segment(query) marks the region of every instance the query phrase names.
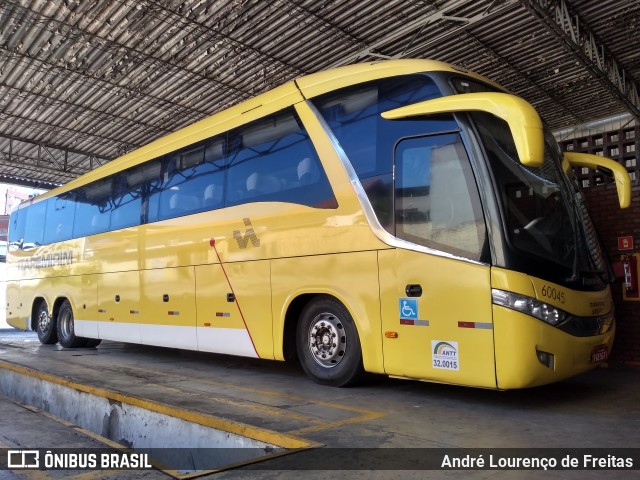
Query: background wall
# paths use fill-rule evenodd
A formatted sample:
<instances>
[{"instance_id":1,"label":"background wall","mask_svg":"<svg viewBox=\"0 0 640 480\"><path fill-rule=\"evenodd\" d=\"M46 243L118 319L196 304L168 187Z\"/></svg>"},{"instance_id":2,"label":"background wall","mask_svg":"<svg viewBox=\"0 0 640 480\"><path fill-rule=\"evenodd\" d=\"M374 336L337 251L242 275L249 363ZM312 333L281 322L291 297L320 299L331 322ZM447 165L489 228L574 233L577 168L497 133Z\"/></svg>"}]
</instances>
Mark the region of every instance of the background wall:
<instances>
[{"instance_id":1,"label":"background wall","mask_svg":"<svg viewBox=\"0 0 640 480\"><path fill-rule=\"evenodd\" d=\"M633 254L640 252L640 187L634 187L632 194L632 203L630 208L623 210L619 208L617 193L613 184L592 186L584 190L588 206L597 229L601 237L608 255L611 262L619 261L622 253L618 249L617 237L622 236L633 236L634 242ZM617 331L615 344L611 356L611 363L622 363L640 367L640 301L623 301L622 288L622 279L617 279L612 288L612 292L616 310Z\"/></svg>"}]
</instances>

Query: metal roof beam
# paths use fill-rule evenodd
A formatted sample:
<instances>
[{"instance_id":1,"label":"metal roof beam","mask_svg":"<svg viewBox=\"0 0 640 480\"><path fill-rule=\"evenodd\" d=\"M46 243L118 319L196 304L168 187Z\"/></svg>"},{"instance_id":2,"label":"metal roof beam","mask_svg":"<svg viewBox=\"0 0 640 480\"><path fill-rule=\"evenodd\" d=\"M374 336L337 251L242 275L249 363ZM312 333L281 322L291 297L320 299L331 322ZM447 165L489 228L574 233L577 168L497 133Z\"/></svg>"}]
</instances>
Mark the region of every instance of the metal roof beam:
<instances>
[{"instance_id":1,"label":"metal roof beam","mask_svg":"<svg viewBox=\"0 0 640 480\"><path fill-rule=\"evenodd\" d=\"M518 75L523 81L543 94L565 111L568 115L572 117L577 121L581 123L586 122L580 115L569 108L565 103L563 99L557 97L531 78L531 76L523 72L507 59L485 43L479 40L476 36L469 32L464 32L465 35L474 41L488 52L502 64L508 67Z\"/></svg>"},{"instance_id":2,"label":"metal roof beam","mask_svg":"<svg viewBox=\"0 0 640 480\"><path fill-rule=\"evenodd\" d=\"M133 47L117 41L103 38L75 24L46 15L33 9L33 4L30 8L17 5L11 7L22 10L28 20L31 15L39 20L30 19L33 25L39 21L48 22L51 26L47 27L53 30L54 26L70 43L91 41L100 46L104 52L112 56L112 61L123 63L122 70L130 69L144 62L150 62L154 68L158 65L173 69L179 73L186 72L202 79L213 82L225 88L242 94L246 97L250 97L250 93L216 79L204 75L198 71L190 69L171 60L165 60L157 56L150 55L137 47ZM156 1L158 10L159 9L180 17L184 16L174 12ZM191 21L207 33L212 30L197 22ZM23 19L21 26L29 25ZM122 52L126 52L130 57L122 56ZM134 87L139 88L139 84Z\"/></svg>"},{"instance_id":3,"label":"metal roof beam","mask_svg":"<svg viewBox=\"0 0 640 480\"><path fill-rule=\"evenodd\" d=\"M61 185L60 183L49 182L44 180L37 180L34 178L28 178L7 174L0 174L0 183L23 186L28 187L42 189L47 190L52 189Z\"/></svg>"},{"instance_id":4,"label":"metal roof beam","mask_svg":"<svg viewBox=\"0 0 640 480\"><path fill-rule=\"evenodd\" d=\"M419 50L423 49L428 45L437 43L445 39L458 34L462 30L478 22L486 19L519 3L519 0L496 0L486 9L480 13L470 17L460 17L449 13L471 3L473 0L452 0L439 7L437 11L426 17L422 17L408 23L402 28L397 29L391 34L370 44L365 48L336 62L332 63L329 68L352 63L364 57L369 56L387 59L392 58L404 58ZM420 36L425 27L436 21L453 21L458 23L459 25L450 29L443 36L436 38L428 38L426 42L411 45L416 38ZM380 53L379 49L392 44L412 32L415 32L410 41L409 45L405 46L400 54L391 56Z\"/></svg>"},{"instance_id":5,"label":"metal roof beam","mask_svg":"<svg viewBox=\"0 0 640 480\"><path fill-rule=\"evenodd\" d=\"M623 103L630 113L640 120L640 102L638 84L630 73L615 57L607 46L580 17L566 0L521 0L525 7L542 21L548 30L560 39L564 44L605 86L612 93Z\"/></svg>"},{"instance_id":6,"label":"metal roof beam","mask_svg":"<svg viewBox=\"0 0 640 480\"><path fill-rule=\"evenodd\" d=\"M34 162L35 168L45 168L49 169L57 175L63 174L68 175L70 180L82 174L86 173L94 168L94 163L100 166L110 160L110 159L100 157L95 154L67 148L60 146L35 142L29 139L7 135L0 133L0 137L9 140L9 147L8 151L0 151L0 156L7 159L10 163L13 159L25 160ZM14 142L19 142L37 147L38 153L36 156L26 156L15 152ZM87 158L73 164L68 163L69 154ZM46 161L40 154L42 148L45 152L51 161ZM54 154L59 152L59 157L64 157L64 161L61 163ZM55 168L47 167L40 163L45 161L49 165L53 164ZM12 165L9 163L3 163L6 165ZM21 164L21 167L27 165Z\"/></svg>"},{"instance_id":7,"label":"metal roof beam","mask_svg":"<svg viewBox=\"0 0 640 480\"><path fill-rule=\"evenodd\" d=\"M76 178L76 175L61 172L56 169L46 165L36 166L33 158L27 157L20 155L14 155L10 160L5 152L0 152L0 167L3 167L3 171L2 176L18 178L22 177L31 179L42 178L44 174L53 177L60 182L50 182L46 180L39 180L40 182L52 184L58 186ZM20 173L19 175L10 170L19 168ZM22 162L18 166L14 160L18 159ZM53 188L51 186L47 188Z\"/></svg>"}]
</instances>

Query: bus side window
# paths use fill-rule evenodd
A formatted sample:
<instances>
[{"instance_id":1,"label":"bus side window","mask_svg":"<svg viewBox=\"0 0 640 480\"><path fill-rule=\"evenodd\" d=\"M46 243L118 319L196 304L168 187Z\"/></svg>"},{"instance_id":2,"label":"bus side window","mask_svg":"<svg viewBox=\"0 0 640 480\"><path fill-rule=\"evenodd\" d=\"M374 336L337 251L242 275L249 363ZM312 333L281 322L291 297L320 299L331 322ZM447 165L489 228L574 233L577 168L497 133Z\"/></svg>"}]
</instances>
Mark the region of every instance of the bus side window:
<instances>
[{"instance_id":1,"label":"bus side window","mask_svg":"<svg viewBox=\"0 0 640 480\"><path fill-rule=\"evenodd\" d=\"M48 244L70 239L72 235L75 205L75 195L72 191L57 197L52 198L47 201L47 211L44 232L43 243Z\"/></svg>"},{"instance_id":2,"label":"bus side window","mask_svg":"<svg viewBox=\"0 0 640 480\"><path fill-rule=\"evenodd\" d=\"M25 224L26 213L27 209L26 208L22 208L13 211L10 217L8 239L9 244L8 247L9 251L14 251L21 250L23 245L23 239Z\"/></svg>"},{"instance_id":3,"label":"bus side window","mask_svg":"<svg viewBox=\"0 0 640 480\"><path fill-rule=\"evenodd\" d=\"M114 182L113 209L111 213L111 230L133 226L137 226L145 221L145 196L150 185L160 177L161 165L159 161L151 161L129 169L116 175Z\"/></svg>"},{"instance_id":4,"label":"bus side window","mask_svg":"<svg viewBox=\"0 0 640 480\"><path fill-rule=\"evenodd\" d=\"M248 202L269 201L295 203L318 208L335 208L337 204L335 197L319 159L306 131L293 110L287 109L231 132L229 142L230 147L227 187L227 205L235 205Z\"/></svg>"},{"instance_id":5,"label":"bus side window","mask_svg":"<svg viewBox=\"0 0 640 480\"><path fill-rule=\"evenodd\" d=\"M75 209L75 214L73 232L73 237L76 238L96 234L109 230L110 222L110 214L112 206L110 199L112 188L112 178L109 177L97 182L87 185L76 190Z\"/></svg>"},{"instance_id":6,"label":"bus side window","mask_svg":"<svg viewBox=\"0 0 640 480\"><path fill-rule=\"evenodd\" d=\"M204 162L200 167L200 171L202 190L202 204L204 210L212 210L224 207L224 190L225 168L225 153L226 135L221 136L211 139L206 143L204 151Z\"/></svg>"},{"instance_id":7,"label":"bus side window","mask_svg":"<svg viewBox=\"0 0 640 480\"><path fill-rule=\"evenodd\" d=\"M165 161L165 168L159 201L159 219L166 219L184 215L196 213L222 207L224 176L224 139L216 137L207 141L205 144L185 149L175 153Z\"/></svg>"},{"instance_id":8,"label":"bus side window","mask_svg":"<svg viewBox=\"0 0 640 480\"><path fill-rule=\"evenodd\" d=\"M27 250L28 249L34 248L43 244L44 229L47 205L52 200L50 199L33 204L26 209L26 222L24 236L23 249Z\"/></svg>"}]
</instances>

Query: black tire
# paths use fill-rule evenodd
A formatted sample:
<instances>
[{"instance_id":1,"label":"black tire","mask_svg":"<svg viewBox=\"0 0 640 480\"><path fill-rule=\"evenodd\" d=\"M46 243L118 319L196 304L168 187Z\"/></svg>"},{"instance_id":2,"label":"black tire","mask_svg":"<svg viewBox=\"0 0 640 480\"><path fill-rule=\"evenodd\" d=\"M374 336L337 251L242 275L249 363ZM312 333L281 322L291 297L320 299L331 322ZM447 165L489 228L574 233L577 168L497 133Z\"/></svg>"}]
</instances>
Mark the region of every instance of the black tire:
<instances>
[{"instance_id":1,"label":"black tire","mask_svg":"<svg viewBox=\"0 0 640 480\"><path fill-rule=\"evenodd\" d=\"M48 308L46 303L43 299L38 306L36 313L36 330L39 340L43 344L54 344L58 342L57 332L55 320L50 314L49 316Z\"/></svg>"},{"instance_id":2,"label":"black tire","mask_svg":"<svg viewBox=\"0 0 640 480\"><path fill-rule=\"evenodd\" d=\"M300 362L306 374L314 381L320 384L340 387L352 385L362 379L364 372L361 347L355 323L351 315L344 305L332 297L322 296L311 301L303 310L297 330L297 351Z\"/></svg>"},{"instance_id":3,"label":"black tire","mask_svg":"<svg viewBox=\"0 0 640 480\"><path fill-rule=\"evenodd\" d=\"M76 348L85 346L87 339L75 335L74 320L73 310L69 301L65 300L62 304L58 312L56 320L57 334L60 345L66 348Z\"/></svg>"},{"instance_id":4,"label":"black tire","mask_svg":"<svg viewBox=\"0 0 640 480\"><path fill-rule=\"evenodd\" d=\"M102 340L100 339L95 339L87 338L84 347L87 348L92 348L96 347L100 344Z\"/></svg>"}]
</instances>

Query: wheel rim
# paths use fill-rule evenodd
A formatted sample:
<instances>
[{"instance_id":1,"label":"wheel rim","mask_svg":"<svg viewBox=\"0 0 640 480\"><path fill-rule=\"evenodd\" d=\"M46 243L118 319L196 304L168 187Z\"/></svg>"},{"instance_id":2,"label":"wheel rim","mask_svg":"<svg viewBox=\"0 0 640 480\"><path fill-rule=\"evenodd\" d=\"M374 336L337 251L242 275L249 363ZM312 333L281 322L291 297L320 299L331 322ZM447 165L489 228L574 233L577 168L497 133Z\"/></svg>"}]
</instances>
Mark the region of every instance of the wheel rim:
<instances>
[{"instance_id":1,"label":"wheel rim","mask_svg":"<svg viewBox=\"0 0 640 480\"><path fill-rule=\"evenodd\" d=\"M60 333L63 338L69 338L73 333L73 318L70 311L68 309L64 309L61 313L58 319L60 326Z\"/></svg>"},{"instance_id":2,"label":"wheel rim","mask_svg":"<svg viewBox=\"0 0 640 480\"><path fill-rule=\"evenodd\" d=\"M311 323L309 330L309 350L314 361L321 366L325 368L332 368L336 366L344 359L347 343L347 338L343 323L335 315L328 313L323 313L316 316Z\"/></svg>"},{"instance_id":3,"label":"wheel rim","mask_svg":"<svg viewBox=\"0 0 640 480\"><path fill-rule=\"evenodd\" d=\"M51 325L51 318L46 310L42 310L39 315L38 322L38 326L39 330L43 333L47 333Z\"/></svg>"}]
</instances>

